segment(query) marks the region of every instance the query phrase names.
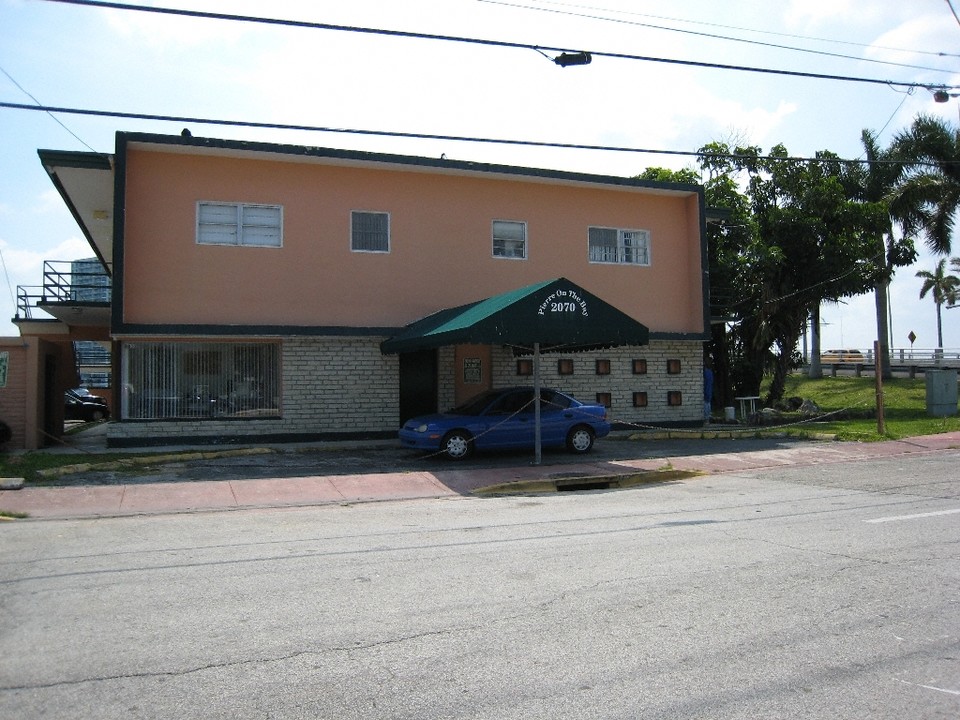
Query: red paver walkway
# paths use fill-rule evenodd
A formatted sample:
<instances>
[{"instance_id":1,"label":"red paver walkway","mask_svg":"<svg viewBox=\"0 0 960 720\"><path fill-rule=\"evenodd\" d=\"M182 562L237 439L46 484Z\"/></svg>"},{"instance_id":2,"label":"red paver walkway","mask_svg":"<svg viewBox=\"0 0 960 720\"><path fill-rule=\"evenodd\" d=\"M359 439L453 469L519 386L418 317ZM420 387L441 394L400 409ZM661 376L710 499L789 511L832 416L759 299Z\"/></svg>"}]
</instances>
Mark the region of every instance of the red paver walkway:
<instances>
[{"instance_id":1,"label":"red paver walkway","mask_svg":"<svg viewBox=\"0 0 960 720\"><path fill-rule=\"evenodd\" d=\"M786 449L693 455L556 466L522 466L504 469L472 468L446 470L439 472L407 472L266 479L146 483L100 486L28 487L18 490L0 490L0 511L27 513L30 518L78 518L220 510L244 508L297 506L457 496L502 483L551 480L560 477L599 477L655 470L668 465L677 470L699 471L710 474L747 471L781 466L833 464L919 453L960 450L960 431L942 434L875 443L809 443Z\"/></svg>"}]
</instances>

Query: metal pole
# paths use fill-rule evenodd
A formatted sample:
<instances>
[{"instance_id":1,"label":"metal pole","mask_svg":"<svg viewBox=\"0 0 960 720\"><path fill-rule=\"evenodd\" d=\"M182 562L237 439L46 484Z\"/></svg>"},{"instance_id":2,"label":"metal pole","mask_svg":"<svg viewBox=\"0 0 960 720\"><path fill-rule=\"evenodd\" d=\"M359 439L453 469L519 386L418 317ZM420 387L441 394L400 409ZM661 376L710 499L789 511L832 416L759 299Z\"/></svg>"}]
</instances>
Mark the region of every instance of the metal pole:
<instances>
[{"instance_id":1,"label":"metal pole","mask_svg":"<svg viewBox=\"0 0 960 720\"><path fill-rule=\"evenodd\" d=\"M880 354L880 341L874 341L875 384L876 388L877 424L877 428L878 434L885 435L885 424L883 394L882 361Z\"/></svg>"},{"instance_id":2,"label":"metal pole","mask_svg":"<svg viewBox=\"0 0 960 720\"><path fill-rule=\"evenodd\" d=\"M539 342L534 342L534 403L535 425L535 465L540 465L542 458L541 423L540 384L540 347Z\"/></svg>"}]
</instances>

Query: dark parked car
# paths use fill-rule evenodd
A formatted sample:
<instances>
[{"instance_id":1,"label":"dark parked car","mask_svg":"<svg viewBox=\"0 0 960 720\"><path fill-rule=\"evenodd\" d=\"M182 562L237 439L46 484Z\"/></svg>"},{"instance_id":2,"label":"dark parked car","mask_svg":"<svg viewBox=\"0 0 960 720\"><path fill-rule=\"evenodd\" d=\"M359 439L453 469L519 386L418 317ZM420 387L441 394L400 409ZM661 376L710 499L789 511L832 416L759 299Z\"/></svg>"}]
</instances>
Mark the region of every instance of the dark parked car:
<instances>
[{"instance_id":1,"label":"dark parked car","mask_svg":"<svg viewBox=\"0 0 960 720\"><path fill-rule=\"evenodd\" d=\"M105 399L92 394L84 388L77 388L65 391L65 419L72 420L97 421L109 418L110 411Z\"/></svg>"},{"instance_id":2,"label":"dark parked car","mask_svg":"<svg viewBox=\"0 0 960 720\"><path fill-rule=\"evenodd\" d=\"M463 459L476 450L534 447L535 442L535 407L532 387L519 387L484 392L460 406L443 413L417 417L407 421L398 434L404 447L428 451L443 452L452 459ZM573 453L586 453L592 448L595 438L606 436L612 428L606 418L606 408L601 405L582 403L570 396L553 389L541 389L541 441L543 447L566 447Z\"/></svg>"}]
</instances>

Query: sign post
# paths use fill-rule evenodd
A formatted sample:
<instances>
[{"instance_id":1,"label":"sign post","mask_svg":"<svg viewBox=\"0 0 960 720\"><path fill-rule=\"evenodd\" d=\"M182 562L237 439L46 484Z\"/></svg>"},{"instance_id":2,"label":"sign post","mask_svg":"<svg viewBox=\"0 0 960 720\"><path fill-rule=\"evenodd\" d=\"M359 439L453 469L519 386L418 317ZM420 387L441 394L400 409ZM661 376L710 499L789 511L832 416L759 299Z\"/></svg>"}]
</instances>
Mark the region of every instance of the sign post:
<instances>
[{"instance_id":1,"label":"sign post","mask_svg":"<svg viewBox=\"0 0 960 720\"><path fill-rule=\"evenodd\" d=\"M540 377L540 342L534 342L534 403L535 425L535 465L541 465L542 455L541 421L540 386L541 382Z\"/></svg>"},{"instance_id":2,"label":"sign post","mask_svg":"<svg viewBox=\"0 0 960 720\"><path fill-rule=\"evenodd\" d=\"M879 435L885 435L885 430L884 403L883 396L882 363L880 353L880 345L879 341L874 341L875 382L876 390L877 424L877 430Z\"/></svg>"}]
</instances>

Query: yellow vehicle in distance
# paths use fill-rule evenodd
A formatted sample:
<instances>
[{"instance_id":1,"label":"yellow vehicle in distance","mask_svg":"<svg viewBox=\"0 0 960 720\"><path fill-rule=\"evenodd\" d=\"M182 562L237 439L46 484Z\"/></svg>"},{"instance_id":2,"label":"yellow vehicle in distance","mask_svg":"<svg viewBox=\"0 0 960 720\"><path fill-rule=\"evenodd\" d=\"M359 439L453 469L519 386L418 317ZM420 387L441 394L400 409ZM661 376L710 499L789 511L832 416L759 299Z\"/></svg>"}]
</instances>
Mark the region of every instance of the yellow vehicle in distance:
<instances>
[{"instance_id":1,"label":"yellow vehicle in distance","mask_svg":"<svg viewBox=\"0 0 960 720\"><path fill-rule=\"evenodd\" d=\"M835 364L840 363L861 364L865 362L865 358L863 354L860 350L852 349L837 349L824 351L821 355L820 360L822 364Z\"/></svg>"}]
</instances>

